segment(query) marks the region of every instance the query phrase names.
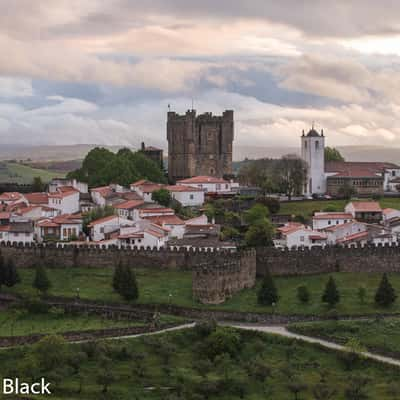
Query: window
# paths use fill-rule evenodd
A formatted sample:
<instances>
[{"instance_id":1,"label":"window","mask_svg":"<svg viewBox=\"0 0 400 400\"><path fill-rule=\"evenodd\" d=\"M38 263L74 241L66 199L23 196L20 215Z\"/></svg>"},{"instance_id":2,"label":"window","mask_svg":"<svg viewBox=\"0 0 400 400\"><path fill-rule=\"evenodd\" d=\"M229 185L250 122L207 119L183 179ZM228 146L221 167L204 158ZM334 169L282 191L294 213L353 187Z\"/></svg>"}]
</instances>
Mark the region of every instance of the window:
<instances>
[{"instance_id":1,"label":"window","mask_svg":"<svg viewBox=\"0 0 400 400\"><path fill-rule=\"evenodd\" d=\"M396 170L395 172L393 169L392 174L393 177L396 176Z\"/></svg>"},{"instance_id":2,"label":"window","mask_svg":"<svg viewBox=\"0 0 400 400\"><path fill-rule=\"evenodd\" d=\"M305 239L304 236L300 236L300 241L303 242L304 242Z\"/></svg>"},{"instance_id":3,"label":"window","mask_svg":"<svg viewBox=\"0 0 400 400\"><path fill-rule=\"evenodd\" d=\"M318 150L319 148L319 141L316 141L315 144L315 149Z\"/></svg>"},{"instance_id":4,"label":"window","mask_svg":"<svg viewBox=\"0 0 400 400\"><path fill-rule=\"evenodd\" d=\"M337 221L336 219L336 225L340 224L339 223L338 219Z\"/></svg>"},{"instance_id":5,"label":"window","mask_svg":"<svg viewBox=\"0 0 400 400\"><path fill-rule=\"evenodd\" d=\"M304 148L307 149L307 141L305 141L304 144Z\"/></svg>"},{"instance_id":6,"label":"window","mask_svg":"<svg viewBox=\"0 0 400 400\"><path fill-rule=\"evenodd\" d=\"M328 220L328 225L331 225L331 220Z\"/></svg>"},{"instance_id":7,"label":"window","mask_svg":"<svg viewBox=\"0 0 400 400\"><path fill-rule=\"evenodd\" d=\"M192 194L191 193L189 197L191 201L192 200L194 199L194 195Z\"/></svg>"},{"instance_id":8,"label":"window","mask_svg":"<svg viewBox=\"0 0 400 400\"><path fill-rule=\"evenodd\" d=\"M225 184L225 189L228 189L228 184Z\"/></svg>"}]
</instances>

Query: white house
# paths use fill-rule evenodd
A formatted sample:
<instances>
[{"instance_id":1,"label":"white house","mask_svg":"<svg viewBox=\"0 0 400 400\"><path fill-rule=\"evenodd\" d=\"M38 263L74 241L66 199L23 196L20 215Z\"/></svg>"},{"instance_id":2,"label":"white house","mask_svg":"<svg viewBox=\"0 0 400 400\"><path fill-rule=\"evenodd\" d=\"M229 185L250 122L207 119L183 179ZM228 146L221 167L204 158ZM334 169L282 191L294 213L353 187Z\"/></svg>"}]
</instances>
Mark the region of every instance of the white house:
<instances>
[{"instance_id":1,"label":"white house","mask_svg":"<svg viewBox=\"0 0 400 400\"><path fill-rule=\"evenodd\" d=\"M113 215L104 217L91 222L88 226L90 229L90 234L91 240L95 241L99 241L103 240L107 238L114 232L119 231L121 227L126 226L132 226L134 225L133 221L123 218L117 215Z\"/></svg>"},{"instance_id":2,"label":"white house","mask_svg":"<svg viewBox=\"0 0 400 400\"><path fill-rule=\"evenodd\" d=\"M4 209L9 206L11 206L20 203L27 202L24 196L21 194L17 192L5 192L1 194L0 195L0 211L2 208Z\"/></svg>"},{"instance_id":3,"label":"white house","mask_svg":"<svg viewBox=\"0 0 400 400\"><path fill-rule=\"evenodd\" d=\"M93 203L101 207L105 207L107 205L112 205L113 201L119 198L123 198L124 194L129 191L122 186L117 184L109 184L111 185L91 189L90 192Z\"/></svg>"},{"instance_id":4,"label":"white house","mask_svg":"<svg viewBox=\"0 0 400 400\"><path fill-rule=\"evenodd\" d=\"M312 228L315 230L321 230L331 226L340 225L348 222L353 221L353 217L351 213L337 212L316 212L312 218Z\"/></svg>"},{"instance_id":5,"label":"white house","mask_svg":"<svg viewBox=\"0 0 400 400\"><path fill-rule=\"evenodd\" d=\"M202 206L204 203L204 190L200 188L196 187L189 186L183 185L175 185L171 186L167 186L166 188L170 193L172 198L179 202L182 206L187 207L191 207Z\"/></svg>"},{"instance_id":6,"label":"white house","mask_svg":"<svg viewBox=\"0 0 400 400\"><path fill-rule=\"evenodd\" d=\"M147 217L145 219L151 222L156 225L166 228L169 232L169 239L182 239L185 233L185 223L182 219L175 215L165 215L161 216L157 216Z\"/></svg>"},{"instance_id":7,"label":"white house","mask_svg":"<svg viewBox=\"0 0 400 400\"><path fill-rule=\"evenodd\" d=\"M144 202L143 200L129 200L118 204L114 205L114 207L117 211L118 215L122 218L130 219L131 220L135 221L139 220L140 216L139 211L140 211L140 207L143 206Z\"/></svg>"},{"instance_id":8,"label":"white house","mask_svg":"<svg viewBox=\"0 0 400 400\"><path fill-rule=\"evenodd\" d=\"M48 184L48 189L50 193L56 193L58 188L63 187L72 187L80 192L85 194L88 193L88 184L84 182L77 181L76 179L60 178L55 178Z\"/></svg>"},{"instance_id":9,"label":"white house","mask_svg":"<svg viewBox=\"0 0 400 400\"><path fill-rule=\"evenodd\" d=\"M332 245L339 244L345 244L357 242L368 242L368 232L366 224L356 221L351 221L346 223L339 225L332 226L325 229L325 231L328 237L328 244Z\"/></svg>"},{"instance_id":10,"label":"white house","mask_svg":"<svg viewBox=\"0 0 400 400\"><path fill-rule=\"evenodd\" d=\"M37 241L40 242L51 239L52 240L56 240L65 241L73 239L78 239L82 234L82 217L78 215L62 215L52 218L43 218L35 223L35 230Z\"/></svg>"},{"instance_id":11,"label":"white house","mask_svg":"<svg viewBox=\"0 0 400 400\"><path fill-rule=\"evenodd\" d=\"M190 219L185 221L185 224L188 225L204 225L208 224L208 217L204 214L201 215Z\"/></svg>"},{"instance_id":12,"label":"white house","mask_svg":"<svg viewBox=\"0 0 400 400\"><path fill-rule=\"evenodd\" d=\"M184 179L177 182L177 185L181 185L189 187L194 187L202 189L206 193L215 193L220 194L233 192L232 191L233 188L238 188L238 185L236 183L228 181L224 179L210 176L195 176L195 177Z\"/></svg>"},{"instance_id":13,"label":"white house","mask_svg":"<svg viewBox=\"0 0 400 400\"><path fill-rule=\"evenodd\" d=\"M399 218L400 216L400 210L395 209L391 208L386 208L382 210L382 218L384 223L386 223L391 220L395 218Z\"/></svg>"},{"instance_id":14,"label":"white house","mask_svg":"<svg viewBox=\"0 0 400 400\"><path fill-rule=\"evenodd\" d=\"M10 219L9 225L0 225L0 242L13 242L24 243L24 244L28 243L32 243L34 240L34 230L33 223L28 220L16 220Z\"/></svg>"},{"instance_id":15,"label":"white house","mask_svg":"<svg viewBox=\"0 0 400 400\"><path fill-rule=\"evenodd\" d=\"M80 211L80 205L79 201L80 197L79 191L71 187L59 187L55 193L49 193L48 197L49 201L49 206L56 209L60 210L60 214L72 214Z\"/></svg>"},{"instance_id":16,"label":"white house","mask_svg":"<svg viewBox=\"0 0 400 400\"><path fill-rule=\"evenodd\" d=\"M277 228L278 236L274 241L275 247L286 247L290 248L297 247L324 247L327 242L327 236L325 233L313 230L301 224L291 222L279 228Z\"/></svg>"},{"instance_id":17,"label":"white house","mask_svg":"<svg viewBox=\"0 0 400 400\"><path fill-rule=\"evenodd\" d=\"M143 247L160 248L165 246L168 239L168 235L169 231L166 229L154 224L149 221L141 221L130 227L122 227L118 236L118 241L121 246L138 247Z\"/></svg>"},{"instance_id":18,"label":"white house","mask_svg":"<svg viewBox=\"0 0 400 400\"><path fill-rule=\"evenodd\" d=\"M152 198L152 193L161 189L165 188L165 185L157 183L155 183L145 180L140 180L130 185L130 189L135 192L142 197L144 201L150 203L154 203L154 200Z\"/></svg>"}]
</instances>

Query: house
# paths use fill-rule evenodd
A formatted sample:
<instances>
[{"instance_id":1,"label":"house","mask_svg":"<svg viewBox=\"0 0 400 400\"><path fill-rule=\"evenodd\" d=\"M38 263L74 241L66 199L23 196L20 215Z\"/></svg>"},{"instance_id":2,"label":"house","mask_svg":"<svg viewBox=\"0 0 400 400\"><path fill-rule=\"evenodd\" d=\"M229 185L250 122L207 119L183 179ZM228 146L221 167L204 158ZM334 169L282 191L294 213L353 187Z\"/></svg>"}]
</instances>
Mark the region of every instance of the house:
<instances>
[{"instance_id":1,"label":"house","mask_svg":"<svg viewBox=\"0 0 400 400\"><path fill-rule=\"evenodd\" d=\"M121 203L114 205L114 207L121 218L124 218L129 219L135 221L139 220L140 216L139 215L139 210L142 205L143 207L144 201L142 200L127 200L129 201L124 201Z\"/></svg>"},{"instance_id":2,"label":"house","mask_svg":"<svg viewBox=\"0 0 400 400\"><path fill-rule=\"evenodd\" d=\"M34 192L32 193L28 193L24 195L25 198L30 206L43 206L48 205L49 202L48 197L48 193L44 192Z\"/></svg>"},{"instance_id":3,"label":"house","mask_svg":"<svg viewBox=\"0 0 400 400\"><path fill-rule=\"evenodd\" d=\"M25 197L21 194L17 192L5 192L1 194L0 195L0 210L4 210L9 207L16 204L25 202L26 204L26 201Z\"/></svg>"},{"instance_id":4,"label":"house","mask_svg":"<svg viewBox=\"0 0 400 400\"><path fill-rule=\"evenodd\" d=\"M82 234L82 227L83 223L81 215L74 215L69 214L65 215L61 215L54 218L44 218L37 222L35 228L36 233L37 241L40 242L51 240L68 241L74 239L78 239Z\"/></svg>"},{"instance_id":5,"label":"house","mask_svg":"<svg viewBox=\"0 0 400 400\"><path fill-rule=\"evenodd\" d=\"M152 198L153 191L154 192L164 188L166 186L165 185L157 183L155 183L145 180L142 179L130 185L130 189L135 192L140 196L142 197L144 201L150 203L154 203L154 200Z\"/></svg>"},{"instance_id":6,"label":"house","mask_svg":"<svg viewBox=\"0 0 400 400\"><path fill-rule=\"evenodd\" d=\"M148 248L146 247L154 248L158 249L165 246L167 242L168 238L169 230L158 225L154 224L150 221L140 221L129 227L121 227L118 237L119 245L124 246L134 247L132 246Z\"/></svg>"},{"instance_id":7,"label":"house","mask_svg":"<svg viewBox=\"0 0 400 400\"><path fill-rule=\"evenodd\" d=\"M211 176L196 176L194 177L185 179L177 181L177 185L181 185L191 187L196 187L202 189L206 193L221 194L233 192L232 191L233 188L238 188L238 184L233 182L228 181L224 179Z\"/></svg>"},{"instance_id":8,"label":"house","mask_svg":"<svg viewBox=\"0 0 400 400\"><path fill-rule=\"evenodd\" d=\"M48 197L49 201L48 205L51 207L59 210L61 214L72 214L80 211L80 198L79 191L69 186L59 187L56 192L49 193Z\"/></svg>"},{"instance_id":9,"label":"house","mask_svg":"<svg viewBox=\"0 0 400 400\"><path fill-rule=\"evenodd\" d=\"M208 217L204 214L201 215L187 220L185 222L186 225L204 225L208 224Z\"/></svg>"},{"instance_id":10,"label":"house","mask_svg":"<svg viewBox=\"0 0 400 400\"><path fill-rule=\"evenodd\" d=\"M274 241L275 247L286 247L290 248L305 247L324 247L327 242L327 236L325 233L313 230L307 227L302 224L293 222L290 222L281 227L277 228L277 237Z\"/></svg>"},{"instance_id":11,"label":"house","mask_svg":"<svg viewBox=\"0 0 400 400\"><path fill-rule=\"evenodd\" d=\"M30 243L34 242L34 229L32 221L27 220L23 219L14 219L10 218L9 225L0 225L0 242L7 242Z\"/></svg>"},{"instance_id":12,"label":"house","mask_svg":"<svg viewBox=\"0 0 400 400\"><path fill-rule=\"evenodd\" d=\"M87 226L90 230L90 236L91 240L96 241L101 241L109 238L114 233L119 232L121 227L126 226L132 226L134 225L133 221L123 218L117 215L111 215L93 221Z\"/></svg>"},{"instance_id":13,"label":"house","mask_svg":"<svg viewBox=\"0 0 400 400\"><path fill-rule=\"evenodd\" d=\"M382 210L378 202L372 201L358 201L356 202L351 202L347 204L345 208L345 212L350 214L358 221L369 223L374 223L382 221Z\"/></svg>"},{"instance_id":14,"label":"house","mask_svg":"<svg viewBox=\"0 0 400 400\"><path fill-rule=\"evenodd\" d=\"M77 181L76 179L60 178L55 178L48 184L48 189L50 193L56 193L59 187L72 187L77 190L81 193L85 194L89 192L88 189L88 184L84 182Z\"/></svg>"},{"instance_id":15,"label":"house","mask_svg":"<svg viewBox=\"0 0 400 400\"><path fill-rule=\"evenodd\" d=\"M386 208L382 210L382 219L385 224L391 220L395 218L400 218L400 210L395 209L391 208Z\"/></svg>"},{"instance_id":16,"label":"house","mask_svg":"<svg viewBox=\"0 0 400 400\"><path fill-rule=\"evenodd\" d=\"M182 239L185 234L185 223L182 219L175 215L162 215L160 216L155 216L145 217L144 219L156 225L166 228L169 232L169 239Z\"/></svg>"},{"instance_id":17,"label":"house","mask_svg":"<svg viewBox=\"0 0 400 400\"><path fill-rule=\"evenodd\" d=\"M200 188L191 186L181 185L170 185L165 188L170 192L172 198L180 203L184 207L196 207L204 205L204 190Z\"/></svg>"},{"instance_id":18,"label":"house","mask_svg":"<svg viewBox=\"0 0 400 400\"><path fill-rule=\"evenodd\" d=\"M175 215L175 213L173 209L165 207L145 207L147 208L143 208L139 209L139 214L140 218L155 217L160 216Z\"/></svg>"},{"instance_id":19,"label":"house","mask_svg":"<svg viewBox=\"0 0 400 400\"><path fill-rule=\"evenodd\" d=\"M93 188L90 192L93 203L100 207L104 207L108 205L112 205L115 200L122 198L123 195L127 193L126 189L120 185L116 184L109 184L111 185L101 187Z\"/></svg>"},{"instance_id":20,"label":"house","mask_svg":"<svg viewBox=\"0 0 400 400\"><path fill-rule=\"evenodd\" d=\"M353 221L353 215L349 213L339 212L316 212L312 218L312 228L315 230L321 230L331 226L344 224L350 221Z\"/></svg>"},{"instance_id":21,"label":"house","mask_svg":"<svg viewBox=\"0 0 400 400\"><path fill-rule=\"evenodd\" d=\"M327 242L329 245L344 244L348 244L358 242L368 242L368 232L366 224L361 222L355 221L350 221L342 224L329 227L324 230L328 236Z\"/></svg>"}]
</instances>

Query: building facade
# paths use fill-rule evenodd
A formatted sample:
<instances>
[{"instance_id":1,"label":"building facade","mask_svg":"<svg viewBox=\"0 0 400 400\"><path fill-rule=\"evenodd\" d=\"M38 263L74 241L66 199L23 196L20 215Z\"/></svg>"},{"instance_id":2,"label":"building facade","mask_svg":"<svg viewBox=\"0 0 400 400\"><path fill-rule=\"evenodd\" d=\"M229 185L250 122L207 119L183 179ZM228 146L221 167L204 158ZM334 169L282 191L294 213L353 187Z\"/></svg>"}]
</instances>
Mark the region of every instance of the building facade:
<instances>
[{"instance_id":1,"label":"building facade","mask_svg":"<svg viewBox=\"0 0 400 400\"><path fill-rule=\"evenodd\" d=\"M232 110L227 110L223 112L222 116L213 116L212 113L206 113L196 116L196 110L188 110L185 115L180 115L174 112L168 112L167 129L168 151L168 175L171 182L195 176L202 175L221 177L232 174L232 145L234 137L234 116Z\"/></svg>"}]
</instances>

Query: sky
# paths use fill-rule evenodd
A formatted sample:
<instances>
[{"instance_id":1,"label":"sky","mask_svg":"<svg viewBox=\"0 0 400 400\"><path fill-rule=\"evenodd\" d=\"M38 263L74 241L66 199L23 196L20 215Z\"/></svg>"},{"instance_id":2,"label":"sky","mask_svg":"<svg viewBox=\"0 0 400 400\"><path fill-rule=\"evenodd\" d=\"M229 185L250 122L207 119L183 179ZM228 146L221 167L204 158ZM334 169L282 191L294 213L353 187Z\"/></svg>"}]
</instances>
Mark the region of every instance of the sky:
<instances>
[{"instance_id":1,"label":"sky","mask_svg":"<svg viewBox=\"0 0 400 400\"><path fill-rule=\"evenodd\" d=\"M199 113L208 111L218 114L227 108L235 111L235 146L298 146L301 131L310 129L311 125L324 130L329 145L376 145L400 148L400 7L397 0L337 0L328 2L320 0L204 0L200 1L182 0L15 0L0 2L0 144L98 144L137 146L144 140L147 144L166 147L166 115L168 108L182 114L193 105Z\"/></svg>"}]
</instances>

